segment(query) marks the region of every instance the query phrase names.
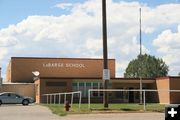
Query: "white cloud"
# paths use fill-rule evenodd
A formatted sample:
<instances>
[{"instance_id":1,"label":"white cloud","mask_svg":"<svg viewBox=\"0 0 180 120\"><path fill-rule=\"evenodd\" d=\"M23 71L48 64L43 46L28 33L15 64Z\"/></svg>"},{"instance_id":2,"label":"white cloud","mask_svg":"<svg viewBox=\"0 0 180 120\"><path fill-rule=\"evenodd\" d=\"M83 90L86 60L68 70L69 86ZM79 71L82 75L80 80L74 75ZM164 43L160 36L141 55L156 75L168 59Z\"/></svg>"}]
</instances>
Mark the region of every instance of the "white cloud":
<instances>
[{"instance_id":1,"label":"white cloud","mask_svg":"<svg viewBox=\"0 0 180 120\"><path fill-rule=\"evenodd\" d=\"M122 73L123 75L125 71L124 71L128 65L129 61L121 61L117 63L116 64L116 68L117 76L122 76Z\"/></svg>"},{"instance_id":2,"label":"white cloud","mask_svg":"<svg viewBox=\"0 0 180 120\"><path fill-rule=\"evenodd\" d=\"M171 68L170 69L172 74L173 72L177 75L178 72L180 72L180 64L179 60L180 52L179 53L180 49L180 26L179 24L177 32L172 32L172 31L168 29L169 30L164 30L153 42L153 44L157 47L159 48L157 50L158 52L163 58L166 62Z\"/></svg>"},{"instance_id":3,"label":"white cloud","mask_svg":"<svg viewBox=\"0 0 180 120\"><path fill-rule=\"evenodd\" d=\"M90 50L94 50L97 51L102 50L102 46L101 48L102 44L102 40L98 39L87 39L86 44L85 42L85 47Z\"/></svg>"},{"instance_id":4,"label":"white cloud","mask_svg":"<svg viewBox=\"0 0 180 120\"><path fill-rule=\"evenodd\" d=\"M141 7L142 9L142 30L143 32L148 34L152 34L157 31L161 29L166 27L166 28L172 26L170 25L180 24L180 4L163 4L161 5L160 5L156 7L152 8L147 6L148 5L145 5Z\"/></svg>"},{"instance_id":5,"label":"white cloud","mask_svg":"<svg viewBox=\"0 0 180 120\"><path fill-rule=\"evenodd\" d=\"M0 61L3 59L8 52L6 48L0 48ZM1 61L0 64L2 64Z\"/></svg>"},{"instance_id":6,"label":"white cloud","mask_svg":"<svg viewBox=\"0 0 180 120\"><path fill-rule=\"evenodd\" d=\"M67 10L71 8L73 5L72 3L59 3L61 4L57 4L54 6L60 8L64 10L67 9Z\"/></svg>"},{"instance_id":7,"label":"white cloud","mask_svg":"<svg viewBox=\"0 0 180 120\"><path fill-rule=\"evenodd\" d=\"M68 9L72 11L67 15L55 16L30 16L15 25L12 25L6 28L0 30L0 43L6 44L12 42L14 46L9 47L7 51L3 54L0 54L0 58L3 60L7 60L11 56L39 56L62 57L102 57L102 48L101 7L101 0L88 0L83 3L74 4L68 3L62 3L55 6L64 9ZM113 2L112 0L108 0L107 3L108 36L108 43L109 57L117 59L117 68L119 72L117 74L122 76L123 72L127 65L130 60L136 57L139 53L139 43L137 37L139 34L139 7L142 6L142 16L143 32L150 34L158 30L159 27L174 24L180 23L180 5L174 4L161 5L155 8L152 8L146 5L141 5L137 2ZM143 45L143 53L149 53L149 50Z\"/></svg>"}]
</instances>

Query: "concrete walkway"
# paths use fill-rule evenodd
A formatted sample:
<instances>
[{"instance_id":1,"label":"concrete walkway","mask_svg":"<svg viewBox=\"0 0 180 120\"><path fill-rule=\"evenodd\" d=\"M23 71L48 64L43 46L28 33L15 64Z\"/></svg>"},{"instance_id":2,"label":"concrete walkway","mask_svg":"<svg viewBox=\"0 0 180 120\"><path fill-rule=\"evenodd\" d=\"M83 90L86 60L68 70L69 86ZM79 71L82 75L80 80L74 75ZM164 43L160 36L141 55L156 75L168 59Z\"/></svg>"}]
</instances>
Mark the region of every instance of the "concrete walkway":
<instances>
[{"instance_id":1,"label":"concrete walkway","mask_svg":"<svg viewBox=\"0 0 180 120\"><path fill-rule=\"evenodd\" d=\"M17 105L4 105L0 106L0 120L164 120L164 114L162 113L120 113L96 114L84 114L74 115L70 115L63 117L58 116L51 113L51 112L48 108L38 105L31 105L27 106Z\"/></svg>"}]
</instances>

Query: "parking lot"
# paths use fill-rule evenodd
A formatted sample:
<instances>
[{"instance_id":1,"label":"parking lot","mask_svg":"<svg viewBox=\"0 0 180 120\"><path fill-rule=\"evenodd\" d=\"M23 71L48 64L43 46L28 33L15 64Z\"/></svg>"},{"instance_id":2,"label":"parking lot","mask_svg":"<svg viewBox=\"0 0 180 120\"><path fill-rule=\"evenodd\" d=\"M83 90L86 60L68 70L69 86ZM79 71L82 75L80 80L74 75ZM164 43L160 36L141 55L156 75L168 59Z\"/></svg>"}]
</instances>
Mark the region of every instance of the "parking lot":
<instances>
[{"instance_id":1,"label":"parking lot","mask_svg":"<svg viewBox=\"0 0 180 120\"><path fill-rule=\"evenodd\" d=\"M23 105L4 105L0 106L0 120L59 120L55 118L59 118L57 116L52 114L48 109L48 108L37 105L21 106Z\"/></svg>"},{"instance_id":2,"label":"parking lot","mask_svg":"<svg viewBox=\"0 0 180 120\"><path fill-rule=\"evenodd\" d=\"M97 114L99 113L91 114L85 114L73 115L69 115L64 117L60 117L51 113L51 112L48 108L38 105L31 105L27 106L17 105L4 105L0 106L0 120L39 120L94 120L92 119L101 120L164 120L164 114L162 113L109 113Z\"/></svg>"}]
</instances>

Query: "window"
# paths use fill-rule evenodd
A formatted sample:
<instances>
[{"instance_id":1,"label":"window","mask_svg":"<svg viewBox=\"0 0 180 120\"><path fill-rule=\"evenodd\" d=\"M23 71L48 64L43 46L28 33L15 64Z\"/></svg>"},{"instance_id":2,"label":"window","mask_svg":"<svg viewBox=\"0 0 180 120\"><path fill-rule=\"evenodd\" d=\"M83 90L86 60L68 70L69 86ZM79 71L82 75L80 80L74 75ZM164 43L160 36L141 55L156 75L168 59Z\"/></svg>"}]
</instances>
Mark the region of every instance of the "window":
<instances>
[{"instance_id":1,"label":"window","mask_svg":"<svg viewBox=\"0 0 180 120\"><path fill-rule=\"evenodd\" d=\"M72 90L75 91L79 91L79 86L78 88L79 84L78 82L76 83L77 82L73 83L72 84ZM78 98L79 94L74 94L76 98L77 96Z\"/></svg>"},{"instance_id":2,"label":"window","mask_svg":"<svg viewBox=\"0 0 180 120\"><path fill-rule=\"evenodd\" d=\"M135 99L137 99L137 101L140 97L140 92L139 91L135 91ZM138 89L138 88L137 87L137 89Z\"/></svg>"},{"instance_id":3,"label":"window","mask_svg":"<svg viewBox=\"0 0 180 120\"><path fill-rule=\"evenodd\" d=\"M98 97L98 91L93 91L92 95L94 96L92 97ZM93 89L98 89L98 83L93 83Z\"/></svg>"},{"instance_id":4,"label":"window","mask_svg":"<svg viewBox=\"0 0 180 120\"><path fill-rule=\"evenodd\" d=\"M123 99L123 95L124 91L116 91L115 93L117 98L119 98ZM124 89L122 88L116 88L119 89Z\"/></svg>"},{"instance_id":5,"label":"window","mask_svg":"<svg viewBox=\"0 0 180 120\"><path fill-rule=\"evenodd\" d=\"M79 85L79 89L82 93L82 96L85 97L85 93L84 84L85 86L84 82L80 82Z\"/></svg>"},{"instance_id":6,"label":"window","mask_svg":"<svg viewBox=\"0 0 180 120\"><path fill-rule=\"evenodd\" d=\"M13 98L20 98L20 96L15 94L11 94L9 95Z\"/></svg>"},{"instance_id":7,"label":"window","mask_svg":"<svg viewBox=\"0 0 180 120\"><path fill-rule=\"evenodd\" d=\"M103 83L100 83L100 89L103 89ZM99 95L102 96L103 96L103 91L100 91Z\"/></svg>"},{"instance_id":8,"label":"window","mask_svg":"<svg viewBox=\"0 0 180 120\"><path fill-rule=\"evenodd\" d=\"M73 91L82 91L82 96L84 97L88 97L88 93L89 89L102 89L103 88L103 84L100 82L74 82L72 83L73 89L72 87ZM94 92L91 92L91 96L96 97L103 96L103 92L96 91L92 91Z\"/></svg>"},{"instance_id":9,"label":"window","mask_svg":"<svg viewBox=\"0 0 180 120\"><path fill-rule=\"evenodd\" d=\"M77 83L72 83L73 92L74 91L78 91L78 88L77 85L78 87Z\"/></svg>"},{"instance_id":10,"label":"window","mask_svg":"<svg viewBox=\"0 0 180 120\"><path fill-rule=\"evenodd\" d=\"M88 92L90 88L91 90L91 82L86 82L86 96L88 96Z\"/></svg>"},{"instance_id":11,"label":"window","mask_svg":"<svg viewBox=\"0 0 180 120\"><path fill-rule=\"evenodd\" d=\"M124 100L128 100L129 98L129 91L124 91Z\"/></svg>"},{"instance_id":12,"label":"window","mask_svg":"<svg viewBox=\"0 0 180 120\"><path fill-rule=\"evenodd\" d=\"M7 93L0 95L4 97L6 97L10 95Z\"/></svg>"}]
</instances>

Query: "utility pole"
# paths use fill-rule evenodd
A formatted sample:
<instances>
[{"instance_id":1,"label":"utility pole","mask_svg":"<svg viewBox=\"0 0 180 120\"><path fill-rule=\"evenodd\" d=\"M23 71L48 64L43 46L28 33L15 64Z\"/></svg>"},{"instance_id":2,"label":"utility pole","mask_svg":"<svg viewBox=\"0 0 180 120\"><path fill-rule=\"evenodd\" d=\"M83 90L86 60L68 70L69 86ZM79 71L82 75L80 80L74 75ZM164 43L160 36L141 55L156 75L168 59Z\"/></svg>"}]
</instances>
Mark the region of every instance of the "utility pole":
<instances>
[{"instance_id":1,"label":"utility pole","mask_svg":"<svg viewBox=\"0 0 180 120\"><path fill-rule=\"evenodd\" d=\"M142 55L142 46L141 33L141 8L139 8L139 18L140 30L140 55Z\"/></svg>"},{"instance_id":2,"label":"utility pole","mask_svg":"<svg viewBox=\"0 0 180 120\"><path fill-rule=\"evenodd\" d=\"M111 75L109 75L110 73L108 69L108 54L107 50L108 52L107 47L107 29L106 14L106 0L102 0L102 22L103 38L103 69L104 67L103 72L103 84L104 82L103 86L105 90L106 89L108 88L109 79L106 79ZM108 108L108 95L107 91L104 91L103 96L103 98L104 108Z\"/></svg>"},{"instance_id":3,"label":"utility pole","mask_svg":"<svg viewBox=\"0 0 180 120\"><path fill-rule=\"evenodd\" d=\"M140 74L140 78L139 76L140 80L140 104L144 103L141 101L143 101L142 97L143 99L142 92L142 65L141 61L142 51L142 46L141 33L141 8L139 8L139 18L140 28L140 32L139 30L140 34L140 38L139 36L140 42L140 66L139 64L140 72L139 70Z\"/></svg>"}]
</instances>

